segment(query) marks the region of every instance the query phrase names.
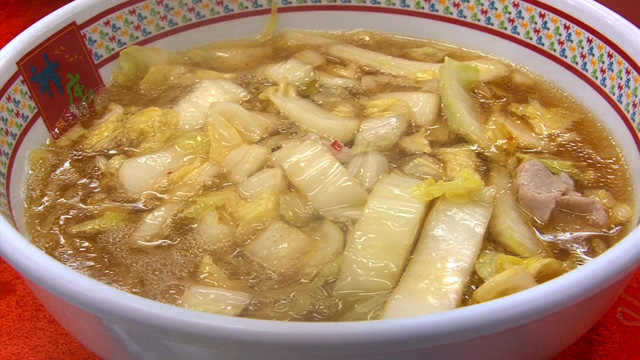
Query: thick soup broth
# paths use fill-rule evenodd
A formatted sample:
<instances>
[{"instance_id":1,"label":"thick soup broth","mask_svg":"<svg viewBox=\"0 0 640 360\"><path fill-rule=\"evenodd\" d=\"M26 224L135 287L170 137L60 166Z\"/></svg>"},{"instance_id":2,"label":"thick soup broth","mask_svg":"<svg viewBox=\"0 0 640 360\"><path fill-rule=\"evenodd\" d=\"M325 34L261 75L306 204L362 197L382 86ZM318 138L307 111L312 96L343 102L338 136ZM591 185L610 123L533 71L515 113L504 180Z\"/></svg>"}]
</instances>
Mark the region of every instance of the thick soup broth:
<instances>
[{"instance_id":1,"label":"thick soup broth","mask_svg":"<svg viewBox=\"0 0 640 360\"><path fill-rule=\"evenodd\" d=\"M216 313L266 319L306 321L363 320L423 314L487 301L545 282L600 255L629 232L635 209L629 172L618 149L603 127L584 107L541 78L513 64L472 51L433 42L364 31L329 33L286 30L267 37L221 43L173 54L154 48L130 48L121 54L121 68L113 75L113 84L98 95L93 108L81 114L81 121L63 136L30 153L30 177L25 190L26 219L32 241L53 257L78 271L130 293L171 304Z\"/></svg>"}]
</instances>

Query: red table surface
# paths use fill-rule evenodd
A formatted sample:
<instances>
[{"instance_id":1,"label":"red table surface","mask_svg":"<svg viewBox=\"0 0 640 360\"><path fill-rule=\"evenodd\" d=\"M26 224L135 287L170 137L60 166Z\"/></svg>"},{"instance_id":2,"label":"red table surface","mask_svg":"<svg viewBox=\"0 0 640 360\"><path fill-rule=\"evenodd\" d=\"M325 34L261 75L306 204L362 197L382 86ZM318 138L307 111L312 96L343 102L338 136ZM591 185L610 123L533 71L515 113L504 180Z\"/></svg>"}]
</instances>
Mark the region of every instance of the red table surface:
<instances>
[{"instance_id":1,"label":"red table surface","mask_svg":"<svg viewBox=\"0 0 640 360\"><path fill-rule=\"evenodd\" d=\"M0 360L44 359L67 360L98 359L95 355L85 348L52 318L27 287L19 275L4 259L0 259ZM640 269L622 295L600 321L580 339L556 358L556 360L581 359L609 359L623 360L640 359ZM70 2L69 0L3 0L0 6L0 48L33 23L54 10ZM640 27L639 0L600 0L600 2L621 14Z\"/></svg>"}]
</instances>

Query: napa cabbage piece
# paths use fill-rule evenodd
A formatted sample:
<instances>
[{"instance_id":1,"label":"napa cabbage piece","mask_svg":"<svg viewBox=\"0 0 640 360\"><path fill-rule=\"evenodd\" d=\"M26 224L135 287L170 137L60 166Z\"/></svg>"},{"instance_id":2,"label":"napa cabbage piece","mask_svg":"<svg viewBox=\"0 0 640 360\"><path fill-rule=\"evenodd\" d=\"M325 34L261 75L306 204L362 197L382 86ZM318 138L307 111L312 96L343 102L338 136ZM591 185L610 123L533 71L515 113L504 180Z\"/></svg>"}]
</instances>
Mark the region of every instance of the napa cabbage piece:
<instances>
[{"instance_id":1,"label":"napa cabbage piece","mask_svg":"<svg viewBox=\"0 0 640 360\"><path fill-rule=\"evenodd\" d=\"M207 117L207 123L206 127L210 140L210 147L209 160L214 163L220 162L228 153L237 148L244 145L244 141L238 130L228 121L217 113L215 112L210 112Z\"/></svg>"},{"instance_id":2,"label":"napa cabbage piece","mask_svg":"<svg viewBox=\"0 0 640 360\"><path fill-rule=\"evenodd\" d=\"M125 191L132 196L140 196L145 192L154 190L157 185L171 173L178 170L189 161L190 156L179 151L174 145L161 151L124 160L118 170L117 176L120 184Z\"/></svg>"},{"instance_id":3,"label":"napa cabbage piece","mask_svg":"<svg viewBox=\"0 0 640 360\"><path fill-rule=\"evenodd\" d=\"M207 161L201 158L202 157L197 157L189 164L181 168L177 172L172 172L169 178L169 183L174 186L179 183L183 181L187 178L193 176L194 171L199 168Z\"/></svg>"},{"instance_id":4,"label":"napa cabbage piece","mask_svg":"<svg viewBox=\"0 0 640 360\"><path fill-rule=\"evenodd\" d=\"M282 112L285 116L303 128L333 140L338 140L344 143L352 141L360 125L360 121L356 118L339 116L332 113L310 100L296 96L286 96L280 93L274 92L269 97L277 109Z\"/></svg>"},{"instance_id":5,"label":"napa cabbage piece","mask_svg":"<svg viewBox=\"0 0 640 360\"><path fill-rule=\"evenodd\" d=\"M512 253L525 257L544 254L548 252L545 246L537 236L531 224L528 222L519 205L515 194L512 189L512 180L506 168L494 163L491 168L489 184L495 187L496 191L496 196L493 213L490 225L494 239Z\"/></svg>"},{"instance_id":6,"label":"napa cabbage piece","mask_svg":"<svg viewBox=\"0 0 640 360\"><path fill-rule=\"evenodd\" d=\"M423 81L440 77L438 73L442 65L441 63L435 63L410 60L392 56L342 43L331 43L321 47L320 50L327 55L348 62L357 64L364 67L371 68L383 73L408 78L414 80ZM499 61L488 59L480 59L466 62L478 70L478 81L489 81L504 76L508 75L509 71L507 67Z\"/></svg>"},{"instance_id":7,"label":"napa cabbage piece","mask_svg":"<svg viewBox=\"0 0 640 360\"><path fill-rule=\"evenodd\" d=\"M309 252L312 247L313 243L312 239L297 228L290 226L280 221L274 220L264 229L247 245L243 248L243 252L259 262L271 271L282 272L290 270L301 265L300 260Z\"/></svg>"},{"instance_id":8,"label":"napa cabbage piece","mask_svg":"<svg viewBox=\"0 0 640 360\"><path fill-rule=\"evenodd\" d=\"M425 214L426 208L426 202L415 200L411 194L411 189L418 184L419 180L393 173L384 177L377 182L367 202L362 216L355 225L352 235L349 237L334 287L337 294L356 293L369 293L392 290L399 280Z\"/></svg>"},{"instance_id":9,"label":"napa cabbage piece","mask_svg":"<svg viewBox=\"0 0 640 360\"><path fill-rule=\"evenodd\" d=\"M311 235L313 242L312 248L304 260L306 267L315 268L323 265L339 257L344 249L344 234L340 228L330 221L322 220L314 223L307 230Z\"/></svg>"},{"instance_id":10,"label":"napa cabbage piece","mask_svg":"<svg viewBox=\"0 0 640 360\"><path fill-rule=\"evenodd\" d=\"M360 117L360 111L359 106L355 100L346 101L342 101L336 100L340 97L347 94L347 90L339 87L334 88L336 89L325 90L320 90L320 94L315 97L319 101L325 103L328 108L336 115L346 117Z\"/></svg>"},{"instance_id":11,"label":"napa cabbage piece","mask_svg":"<svg viewBox=\"0 0 640 360\"><path fill-rule=\"evenodd\" d=\"M417 80L424 80L437 77L437 74L440 64L415 61L391 56L377 52L342 43L333 43L321 47L320 51L332 57L345 61L358 64L365 67L371 68L383 73L410 78Z\"/></svg>"},{"instance_id":12,"label":"napa cabbage piece","mask_svg":"<svg viewBox=\"0 0 640 360\"><path fill-rule=\"evenodd\" d=\"M440 109L440 97L438 94L427 92L393 92L389 93L384 93L373 97L373 100L386 99L398 99L407 103L411 110L411 120L414 125L420 127L425 127L432 126L437 119Z\"/></svg>"},{"instance_id":13,"label":"napa cabbage piece","mask_svg":"<svg viewBox=\"0 0 640 360\"><path fill-rule=\"evenodd\" d=\"M404 51L409 57L415 60L429 62L439 62L443 61L446 55L454 49L454 47L440 44L430 44L415 48L411 48Z\"/></svg>"},{"instance_id":14,"label":"napa cabbage piece","mask_svg":"<svg viewBox=\"0 0 640 360\"><path fill-rule=\"evenodd\" d=\"M279 194L274 192L265 192L259 194L248 201L241 203L239 207L233 212L238 223L236 234L241 235L245 235L250 234L267 224L278 216L279 212Z\"/></svg>"},{"instance_id":15,"label":"napa cabbage piece","mask_svg":"<svg viewBox=\"0 0 640 360\"><path fill-rule=\"evenodd\" d=\"M126 213L115 211L105 211L101 216L75 224L67 228L66 231L75 235L94 235L98 233L114 230L129 224L130 220L130 216Z\"/></svg>"},{"instance_id":16,"label":"napa cabbage piece","mask_svg":"<svg viewBox=\"0 0 640 360\"><path fill-rule=\"evenodd\" d=\"M524 260L522 258L506 254L492 250L484 250L478 257L475 263L475 268L476 272L485 282L500 273L513 266L522 264Z\"/></svg>"},{"instance_id":17,"label":"napa cabbage piece","mask_svg":"<svg viewBox=\"0 0 640 360\"><path fill-rule=\"evenodd\" d=\"M206 283L211 286L218 287L227 288L227 284L231 282L225 271L215 263L211 257L205 254L202 259L198 268L198 280L202 281Z\"/></svg>"},{"instance_id":18,"label":"napa cabbage piece","mask_svg":"<svg viewBox=\"0 0 640 360\"><path fill-rule=\"evenodd\" d=\"M431 178L435 181L441 181L445 176L445 172L443 164L437 159L428 155L421 155L410 159L399 166L400 170L419 179L424 180Z\"/></svg>"},{"instance_id":19,"label":"napa cabbage piece","mask_svg":"<svg viewBox=\"0 0 640 360\"><path fill-rule=\"evenodd\" d=\"M412 154L431 153L432 149L429 142L426 137L427 131L424 127L417 132L408 136L405 136L399 139L398 144L401 149L408 154Z\"/></svg>"},{"instance_id":20,"label":"napa cabbage piece","mask_svg":"<svg viewBox=\"0 0 640 360\"><path fill-rule=\"evenodd\" d=\"M298 60L315 68L321 66L325 65L327 61L322 54L317 51L313 49L305 49L293 55L293 58Z\"/></svg>"},{"instance_id":21,"label":"napa cabbage piece","mask_svg":"<svg viewBox=\"0 0 640 360\"><path fill-rule=\"evenodd\" d=\"M231 151L224 159L222 163L225 170L225 175L230 182L236 184L246 179L264 167L267 162L270 151L268 148L254 144L252 145L242 145Z\"/></svg>"},{"instance_id":22,"label":"napa cabbage piece","mask_svg":"<svg viewBox=\"0 0 640 360\"><path fill-rule=\"evenodd\" d=\"M256 143L274 133L278 131L279 122L276 115L247 110L240 105L235 103L225 102L219 102L211 105L209 109L209 121L212 122L211 118L219 117L225 120L235 128L242 138L244 142L251 144Z\"/></svg>"},{"instance_id":23,"label":"napa cabbage piece","mask_svg":"<svg viewBox=\"0 0 640 360\"><path fill-rule=\"evenodd\" d=\"M131 86L136 85L140 82L153 66L164 65L168 65L177 62L179 58L178 56L158 47L146 46L139 46L133 45L126 48L120 52L118 61L120 66L112 75L112 79L114 82L124 86Z\"/></svg>"},{"instance_id":24,"label":"napa cabbage piece","mask_svg":"<svg viewBox=\"0 0 640 360\"><path fill-rule=\"evenodd\" d=\"M140 88L144 91L154 93L160 93L160 92L176 86L190 86L201 80L226 79L232 79L236 78L236 74L226 74L207 69L195 68L190 66L177 64L169 65L156 65L152 66L144 77L140 82Z\"/></svg>"},{"instance_id":25,"label":"napa cabbage piece","mask_svg":"<svg viewBox=\"0 0 640 360\"><path fill-rule=\"evenodd\" d=\"M359 86L359 81L355 79L351 78L347 78L333 75L320 71L316 71L316 76L317 84L321 86L327 87L340 88L353 88ZM312 93L314 91L309 91Z\"/></svg>"},{"instance_id":26,"label":"napa cabbage piece","mask_svg":"<svg viewBox=\"0 0 640 360\"><path fill-rule=\"evenodd\" d=\"M218 42L181 52L175 53L186 63L193 64L194 66L226 73L241 72L252 69L264 64L265 60L273 57L273 49L260 39L254 38L247 39Z\"/></svg>"},{"instance_id":27,"label":"napa cabbage piece","mask_svg":"<svg viewBox=\"0 0 640 360\"><path fill-rule=\"evenodd\" d=\"M379 314L387 299L389 294L388 292L384 292L367 295L366 300L359 301L349 310L340 317L339 321L355 321L376 320L379 318Z\"/></svg>"},{"instance_id":28,"label":"napa cabbage piece","mask_svg":"<svg viewBox=\"0 0 640 360\"><path fill-rule=\"evenodd\" d=\"M563 274L566 270L563 264L557 259L538 256L522 260L518 263L514 261L510 261L499 263L504 254L488 255L490 264L485 264L480 268L487 267L489 271L493 270L495 273L473 293L471 301L474 303L484 302L525 290L531 287L549 280ZM475 268L478 269L478 263Z\"/></svg>"},{"instance_id":29,"label":"napa cabbage piece","mask_svg":"<svg viewBox=\"0 0 640 360\"><path fill-rule=\"evenodd\" d=\"M122 106L115 104L110 104L108 107L108 111L85 132L85 137L81 144L83 148L93 151L99 151L104 149L110 145L120 137L123 131L122 122L125 115L125 110Z\"/></svg>"},{"instance_id":30,"label":"napa cabbage piece","mask_svg":"<svg viewBox=\"0 0 640 360\"><path fill-rule=\"evenodd\" d=\"M210 286L228 289L240 288L245 284L240 280L234 279L230 279L225 270L216 264L210 256L204 255L198 268L198 281L203 282Z\"/></svg>"},{"instance_id":31,"label":"napa cabbage piece","mask_svg":"<svg viewBox=\"0 0 640 360\"><path fill-rule=\"evenodd\" d=\"M443 195L450 200L457 202L462 202L469 201L472 196L477 192L483 189L486 185L478 173L471 169L467 168L459 172L452 181L447 181L441 180L437 182L432 178L429 178L412 189L412 193L414 198L421 201L428 201L439 197Z\"/></svg>"},{"instance_id":32,"label":"napa cabbage piece","mask_svg":"<svg viewBox=\"0 0 640 360\"><path fill-rule=\"evenodd\" d=\"M309 225L318 215L309 200L304 196L294 192L290 192L282 195L279 199L279 213L287 222L299 227L303 227Z\"/></svg>"},{"instance_id":33,"label":"napa cabbage piece","mask_svg":"<svg viewBox=\"0 0 640 360\"><path fill-rule=\"evenodd\" d=\"M533 277L536 283L542 283L561 275L566 272L566 268L562 262L554 258L539 255L527 258L522 258L505 254L492 250L485 250L478 258L475 264L475 269L479 276L487 283L499 274L515 266L521 267L527 270Z\"/></svg>"},{"instance_id":34,"label":"napa cabbage piece","mask_svg":"<svg viewBox=\"0 0 640 360\"><path fill-rule=\"evenodd\" d=\"M488 187L480 191L469 201L462 203L443 197L438 199L427 217L415 249L400 282L393 291L384 307L381 318L395 318L421 315L448 310L458 306L473 270L476 259L479 255L492 210L493 199L495 192L493 188Z\"/></svg>"},{"instance_id":35,"label":"napa cabbage piece","mask_svg":"<svg viewBox=\"0 0 640 360\"><path fill-rule=\"evenodd\" d=\"M221 219L220 213L214 210L206 211L196 226L196 232L206 244L214 246L221 244L231 239L235 236L235 228L231 225L224 223Z\"/></svg>"},{"instance_id":36,"label":"napa cabbage piece","mask_svg":"<svg viewBox=\"0 0 640 360\"><path fill-rule=\"evenodd\" d=\"M428 128L425 136L427 140L435 142L444 143L454 139L455 135L450 129L448 124L443 117L440 117L433 126Z\"/></svg>"},{"instance_id":37,"label":"napa cabbage piece","mask_svg":"<svg viewBox=\"0 0 640 360\"><path fill-rule=\"evenodd\" d=\"M232 316L238 316L251 301L253 296L248 293L236 290L227 289L216 287L201 285L191 285L186 288L179 305L188 309L216 314Z\"/></svg>"},{"instance_id":38,"label":"napa cabbage piece","mask_svg":"<svg viewBox=\"0 0 640 360\"><path fill-rule=\"evenodd\" d=\"M395 97L389 98L383 98L375 100L367 101L365 110L364 115L368 117L379 117L393 115L401 113L409 117L412 111L409 105L406 101L399 99Z\"/></svg>"},{"instance_id":39,"label":"napa cabbage piece","mask_svg":"<svg viewBox=\"0 0 640 360\"><path fill-rule=\"evenodd\" d=\"M457 61L447 57L439 72L439 76L440 82L439 89L442 100L442 108L451 129L472 144L476 144L485 149L490 148L492 144L485 132L482 119L477 105L469 92L474 83L478 82L480 78L480 72L476 66L470 64Z\"/></svg>"},{"instance_id":40,"label":"napa cabbage piece","mask_svg":"<svg viewBox=\"0 0 640 360\"><path fill-rule=\"evenodd\" d=\"M273 168L266 168L259 171L250 177L238 184L238 192L246 199L251 199L262 193L267 192L282 193L287 190L287 182L283 170L278 167Z\"/></svg>"},{"instance_id":41,"label":"napa cabbage piece","mask_svg":"<svg viewBox=\"0 0 640 360\"><path fill-rule=\"evenodd\" d=\"M170 198L175 199L186 200L197 194L204 185L213 183L218 176L224 171L220 166L211 163L201 158L197 158L192 164L183 167L169 176L169 182L171 189L169 193Z\"/></svg>"},{"instance_id":42,"label":"napa cabbage piece","mask_svg":"<svg viewBox=\"0 0 640 360\"><path fill-rule=\"evenodd\" d=\"M239 103L249 98L250 94L239 85L231 81L224 79L204 79L193 85L189 92L172 107L179 115L181 122L181 130L191 130L200 128L205 124L210 105L217 102L230 102Z\"/></svg>"},{"instance_id":43,"label":"napa cabbage piece","mask_svg":"<svg viewBox=\"0 0 640 360\"><path fill-rule=\"evenodd\" d=\"M334 76L351 79L356 79L360 76L362 72L356 64L351 63L344 65L332 63L325 66L323 70L327 73Z\"/></svg>"},{"instance_id":44,"label":"napa cabbage piece","mask_svg":"<svg viewBox=\"0 0 640 360\"><path fill-rule=\"evenodd\" d=\"M366 151L355 155L347 164L346 168L350 175L356 179L367 191L371 191L378 180L383 176L389 172L389 166L387 158L383 154L378 151L372 150L374 151Z\"/></svg>"},{"instance_id":45,"label":"napa cabbage piece","mask_svg":"<svg viewBox=\"0 0 640 360\"><path fill-rule=\"evenodd\" d=\"M149 212L145 216L129 236L127 240L130 245L135 246L150 246L159 245L163 242L159 239L162 235L162 227L169 219L174 216L183 204L175 202L163 205Z\"/></svg>"},{"instance_id":46,"label":"napa cabbage piece","mask_svg":"<svg viewBox=\"0 0 640 360\"><path fill-rule=\"evenodd\" d=\"M403 113L398 113L393 115L381 117L367 118L361 122L359 130L354 139L354 144L352 148L353 152L357 153L365 151L375 150L384 152L390 149L404 133L409 123L408 117Z\"/></svg>"},{"instance_id":47,"label":"napa cabbage piece","mask_svg":"<svg viewBox=\"0 0 640 360\"><path fill-rule=\"evenodd\" d=\"M276 31L278 26L278 8L277 3L272 3L270 15L264 29L259 38L262 40L266 40L272 37Z\"/></svg>"},{"instance_id":48,"label":"napa cabbage piece","mask_svg":"<svg viewBox=\"0 0 640 360\"><path fill-rule=\"evenodd\" d=\"M201 131L192 131L183 133L174 138L173 144L176 149L183 154L187 155L191 155L206 156L209 152L210 145L210 141L208 133Z\"/></svg>"},{"instance_id":49,"label":"napa cabbage piece","mask_svg":"<svg viewBox=\"0 0 640 360\"><path fill-rule=\"evenodd\" d=\"M303 194L308 197L315 209L319 212L328 216L349 209L362 207L367 200L367 192L348 172L326 147L319 143L310 139L300 141L293 141L271 155L271 161L281 166L292 184Z\"/></svg>"},{"instance_id":50,"label":"napa cabbage piece","mask_svg":"<svg viewBox=\"0 0 640 360\"><path fill-rule=\"evenodd\" d=\"M528 270L521 266L514 266L496 275L476 289L472 295L471 299L473 303L477 303L484 302L513 294L527 289L537 285L535 279Z\"/></svg>"},{"instance_id":51,"label":"napa cabbage piece","mask_svg":"<svg viewBox=\"0 0 640 360\"><path fill-rule=\"evenodd\" d=\"M227 187L204 194L196 198L194 202L181 213L182 218L193 219L200 219L200 223L205 220L204 217L213 212L217 212L218 216L223 216L233 223L223 223L216 225L215 224L220 218L211 218L208 220L210 225L218 227L225 224L232 225L235 230L234 235L241 236L249 235L265 225L278 216L278 201L279 195L274 192L263 192L246 201L241 198L236 187ZM205 236L203 232L201 235L206 238L215 238L220 239L215 236ZM207 229L201 230L207 232ZM221 232L226 229L220 229Z\"/></svg>"},{"instance_id":52,"label":"napa cabbage piece","mask_svg":"<svg viewBox=\"0 0 640 360\"><path fill-rule=\"evenodd\" d=\"M473 149L469 147L464 147L460 147L438 148L434 153L439 160L445 165L446 179L449 180L453 180L459 172L465 169L469 169L478 170L482 164Z\"/></svg>"},{"instance_id":53,"label":"napa cabbage piece","mask_svg":"<svg viewBox=\"0 0 640 360\"><path fill-rule=\"evenodd\" d=\"M258 70L258 74L265 77L278 84L285 85L290 85L295 87L299 87L308 83L313 80L316 76L312 65L303 62L292 57L291 59L278 63L266 65Z\"/></svg>"},{"instance_id":54,"label":"napa cabbage piece","mask_svg":"<svg viewBox=\"0 0 640 360\"><path fill-rule=\"evenodd\" d=\"M126 119L123 124L125 134L136 141L137 145L133 146L138 154L143 154L156 151L167 145L165 144L179 131L180 121L178 114L174 111L169 109L162 109L155 107L150 107L139 111Z\"/></svg>"},{"instance_id":55,"label":"napa cabbage piece","mask_svg":"<svg viewBox=\"0 0 640 360\"><path fill-rule=\"evenodd\" d=\"M292 46L304 48L320 46L332 43L337 41L329 37L325 36L327 32L314 31L312 30L296 29L287 28L280 31L279 33L279 37L287 46L294 47Z\"/></svg>"},{"instance_id":56,"label":"napa cabbage piece","mask_svg":"<svg viewBox=\"0 0 640 360\"><path fill-rule=\"evenodd\" d=\"M200 219L207 213L213 211L224 212L229 214L236 209L237 209L244 203L235 187L226 187L209 192L199 196L194 199L192 204L183 210L180 215L181 216L188 219Z\"/></svg>"},{"instance_id":57,"label":"napa cabbage piece","mask_svg":"<svg viewBox=\"0 0 640 360\"><path fill-rule=\"evenodd\" d=\"M500 130L507 133L507 135L512 137L515 142L522 148L532 150L542 150L545 146L545 142L533 132L525 126L514 121L501 112L496 112L491 115L488 122L500 127Z\"/></svg>"},{"instance_id":58,"label":"napa cabbage piece","mask_svg":"<svg viewBox=\"0 0 640 360\"><path fill-rule=\"evenodd\" d=\"M508 109L515 114L523 117L528 120L537 134L542 135L554 134L561 132L565 132L571 128L574 121L576 121L575 115L566 110L559 108L552 108L543 106L538 100L532 100L527 104L511 104Z\"/></svg>"},{"instance_id":59,"label":"napa cabbage piece","mask_svg":"<svg viewBox=\"0 0 640 360\"><path fill-rule=\"evenodd\" d=\"M497 60L489 59L477 59L475 60L467 61L464 63L475 66L479 70L479 75L478 82L486 82L509 75L509 70L507 66L502 62Z\"/></svg>"},{"instance_id":60,"label":"napa cabbage piece","mask_svg":"<svg viewBox=\"0 0 640 360\"><path fill-rule=\"evenodd\" d=\"M566 266L560 261L554 258L541 256L535 256L524 260L521 265L530 273L533 275L537 283L542 283L552 279L561 275L567 271Z\"/></svg>"}]
</instances>

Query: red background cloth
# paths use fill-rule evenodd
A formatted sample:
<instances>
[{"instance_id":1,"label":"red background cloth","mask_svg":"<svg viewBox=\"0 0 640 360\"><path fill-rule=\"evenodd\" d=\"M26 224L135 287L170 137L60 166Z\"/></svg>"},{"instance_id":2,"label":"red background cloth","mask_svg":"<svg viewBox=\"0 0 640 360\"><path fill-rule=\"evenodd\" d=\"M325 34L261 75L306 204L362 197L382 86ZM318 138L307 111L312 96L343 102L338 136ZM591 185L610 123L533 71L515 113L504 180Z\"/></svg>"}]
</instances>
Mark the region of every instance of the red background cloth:
<instances>
[{"instance_id":1,"label":"red background cloth","mask_svg":"<svg viewBox=\"0 0 640 360\"><path fill-rule=\"evenodd\" d=\"M80 360L97 358L70 335L50 316L28 288L15 270L0 258L0 360L20 360L24 359L43 360ZM559 356L555 360L627 360L640 359L640 269L622 295L601 320L585 335ZM0 48L33 23L54 10L70 2L69 0L3 0L0 6ZM598 0L624 16L640 27L640 13L637 0Z\"/></svg>"}]
</instances>

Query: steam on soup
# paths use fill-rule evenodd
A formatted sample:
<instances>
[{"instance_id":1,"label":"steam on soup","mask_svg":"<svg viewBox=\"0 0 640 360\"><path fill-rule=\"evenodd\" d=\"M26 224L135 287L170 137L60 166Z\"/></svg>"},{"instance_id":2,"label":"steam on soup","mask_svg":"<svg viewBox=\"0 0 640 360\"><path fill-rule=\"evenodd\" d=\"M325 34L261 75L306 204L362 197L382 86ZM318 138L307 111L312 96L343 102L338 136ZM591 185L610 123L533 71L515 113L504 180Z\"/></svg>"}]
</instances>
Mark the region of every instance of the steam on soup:
<instances>
[{"instance_id":1,"label":"steam on soup","mask_svg":"<svg viewBox=\"0 0 640 360\"><path fill-rule=\"evenodd\" d=\"M368 31L332 33L285 30L270 37L213 44L174 54L153 47L131 47L123 52L111 86L97 97L95 114L86 117L61 138L30 154L30 179L25 192L26 216L32 240L49 254L77 270L123 290L158 301L214 313L266 319L320 321L377 319L425 314L492 300L552 279L602 253L630 230L635 207L629 173L618 150L603 128L585 109L543 80L514 65L478 53L430 41L385 35Z\"/></svg>"}]
</instances>

